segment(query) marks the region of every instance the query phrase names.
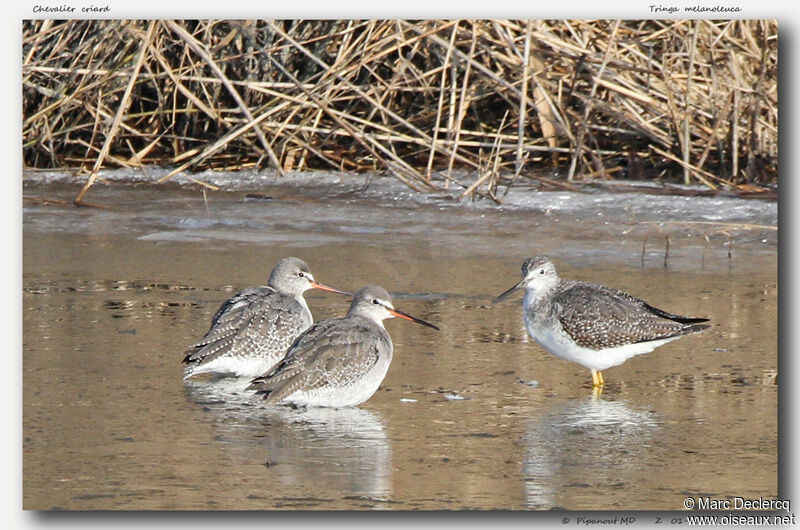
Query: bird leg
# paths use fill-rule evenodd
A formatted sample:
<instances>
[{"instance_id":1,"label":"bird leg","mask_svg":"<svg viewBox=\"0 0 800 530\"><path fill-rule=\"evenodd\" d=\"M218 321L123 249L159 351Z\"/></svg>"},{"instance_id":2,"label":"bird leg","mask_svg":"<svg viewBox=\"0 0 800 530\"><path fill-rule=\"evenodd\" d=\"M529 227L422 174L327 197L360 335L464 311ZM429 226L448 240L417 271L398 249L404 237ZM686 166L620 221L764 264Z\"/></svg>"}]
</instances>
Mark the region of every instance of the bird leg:
<instances>
[{"instance_id":1,"label":"bird leg","mask_svg":"<svg viewBox=\"0 0 800 530\"><path fill-rule=\"evenodd\" d=\"M591 371L592 375L593 385L595 387L601 387L604 385L604 381L601 372L593 369Z\"/></svg>"}]
</instances>

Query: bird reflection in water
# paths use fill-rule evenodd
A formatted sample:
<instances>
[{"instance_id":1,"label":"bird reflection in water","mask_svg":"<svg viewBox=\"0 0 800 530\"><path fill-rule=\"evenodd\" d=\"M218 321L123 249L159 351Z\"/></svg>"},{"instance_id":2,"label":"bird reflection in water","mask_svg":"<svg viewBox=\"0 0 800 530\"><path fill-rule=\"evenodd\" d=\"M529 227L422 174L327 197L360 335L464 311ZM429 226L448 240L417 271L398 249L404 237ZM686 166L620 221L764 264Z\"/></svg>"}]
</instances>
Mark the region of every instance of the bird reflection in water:
<instances>
[{"instance_id":1,"label":"bird reflection in water","mask_svg":"<svg viewBox=\"0 0 800 530\"><path fill-rule=\"evenodd\" d=\"M317 500L321 508L332 507L331 502L346 499L367 502L386 502L391 498L392 448L384 427L385 421L379 413L361 408L327 408L321 407L293 408L285 406L265 407L254 404L251 393L235 380L220 380L186 385L188 397L209 412L209 419L218 434L215 439L237 464L259 463L249 468L259 470L260 475L252 478L263 485L260 495L274 500L277 506L292 508L295 501L300 502L296 507L313 508Z\"/></svg>"},{"instance_id":2,"label":"bird reflection in water","mask_svg":"<svg viewBox=\"0 0 800 530\"><path fill-rule=\"evenodd\" d=\"M612 401L596 395L574 399L551 409L530 425L524 438L525 452L523 472L528 507L534 509L561 507L568 509L579 509L563 503L568 487L575 487L574 491L580 491L582 486L589 488L600 481L606 485L625 481L625 477L641 473L640 455L649 452L654 434L660 427L660 420L654 412L636 409L622 401Z\"/></svg>"}]
</instances>

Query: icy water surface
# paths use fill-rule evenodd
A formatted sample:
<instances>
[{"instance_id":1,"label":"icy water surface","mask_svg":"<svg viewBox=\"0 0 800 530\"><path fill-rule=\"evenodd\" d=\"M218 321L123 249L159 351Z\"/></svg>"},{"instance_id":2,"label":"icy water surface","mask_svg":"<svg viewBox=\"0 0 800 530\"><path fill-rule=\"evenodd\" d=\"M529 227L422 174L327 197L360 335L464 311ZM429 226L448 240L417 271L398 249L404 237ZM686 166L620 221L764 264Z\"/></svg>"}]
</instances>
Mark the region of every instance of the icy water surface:
<instances>
[{"instance_id":1,"label":"icy water surface","mask_svg":"<svg viewBox=\"0 0 800 530\"><path fill-rule=\"evenodd\" d=\"M24 508L31 509L325 509L637 509L680 510L685 496L772 498L777 497L777 232L740 224L776 226L776 203L722 198L667 197L639 194L511 191L505 205L454 202L446 197L418 199L404 191L352 193L360 184L333 184L334 200L322 200L321 191L274 183L257 197L245 189L202 195L200 191L114 185L93 189L88 198L110 210L24 203L23 349ZM385 323L396 345L394 361L380 390L360 408L336 410L254 406L239 381L181 381L182 351L204 333L219 304L239 289L264 283L274 262L290 254L306 259L319 281L348 290L377 282L392 293L397 307L441 326L441 333L397 319ZM493 298L518 281L522 259L531 254L551 255L562 276L616 286L672 312L712 318L713 327L604 372L607 384L601 396L592 394L589 370L552 357L528 339L521 318L521 295L495 304ZM306 297L316 319L345 314L349 299L312 290ZM28 183L25 196L72 198L78 190L64 185Z\"/></svg>"}]
</instances>

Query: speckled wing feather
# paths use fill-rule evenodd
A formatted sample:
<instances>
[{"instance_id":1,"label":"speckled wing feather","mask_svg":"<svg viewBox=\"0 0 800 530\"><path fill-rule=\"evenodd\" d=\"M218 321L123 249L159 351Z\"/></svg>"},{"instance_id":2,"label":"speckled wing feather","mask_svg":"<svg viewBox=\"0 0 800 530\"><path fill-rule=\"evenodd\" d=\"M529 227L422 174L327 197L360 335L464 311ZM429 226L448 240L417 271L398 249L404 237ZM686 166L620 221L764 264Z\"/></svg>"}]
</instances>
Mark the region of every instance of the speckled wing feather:
<instances>
[{"instance_id":1,"label":"speckled wing feather","mask_svg":"<svg viewBox=\"0 0 800 530\"><path fill-rule=\"evenodd\" d=\"M300 305L291 298L281 294L268 287L258 287L244 290L225 302L213 317L211 328L203 338L186 352L184 363L202 365L224 354L232 354L243 357L256 357L275 352L283 352L291 345L296 336L311 324Z\"/></svg>"},{"instance_id":2,"label":"speckled wing feather","mask_svg":"<svg viewBox=\"0 0 800 530\"><path fill-rule=\"evenodd\" d=\"M328 319L319 322L298 338L281 364L269 374L255 379L248 388L263 396L267 403L278 402L297 391L311 391L325 387L344 388L354 383L364 376L379 360L379 348L391 349L391 342L383 329L371 324L352 318L347 319ZM381 332L376 335L376 329Z\"/></svg>"},{"instance_id":3,"label":"speckled wing feather","mask_svg":"<svg viewBox=\"0 0 800 530\"><path fill-rule=\"evenodd\" d=\"M555 315L563 328L579 346L594 349L611 348L636 343L669 338L699 330L707 326L690 325L661 316L669 314L660 310L653 312L652 307L642 301L623 292L612 289L579 282L575 282L567 286L553 298Z\"/></svg>"},{"instance_id":4,"label":"speckled wing feather","mask_svg":"<svg viewBox=\"0 0 800 530\"><path fill-rule=\"evenodd\" d=\"M564 283L572 287L579 286L585 286L608 294L612 296L618 297L633 304L638 305L657 316L685 324L690 324L706 322L710 319L704 318L683 316L670 313L650 305L644 301L620 290L610 287L575 281L566 281L565 279Z\"/></svg>"},{"instance_id":5,"label":"speckled wing feather","mask_svg":"<svg viewBox=\"0 0 800 530\"><path fill-rule=\"evenodd\" d=\"M240 315L242 309L251 303L261 298L267 297L271 293L275 292L273 288L266 286L248 288L239 292L224 302L211 319L211 323L209 331L218 324L220 320L228 321L235 318Z\"/></svg>"}]
</instances>

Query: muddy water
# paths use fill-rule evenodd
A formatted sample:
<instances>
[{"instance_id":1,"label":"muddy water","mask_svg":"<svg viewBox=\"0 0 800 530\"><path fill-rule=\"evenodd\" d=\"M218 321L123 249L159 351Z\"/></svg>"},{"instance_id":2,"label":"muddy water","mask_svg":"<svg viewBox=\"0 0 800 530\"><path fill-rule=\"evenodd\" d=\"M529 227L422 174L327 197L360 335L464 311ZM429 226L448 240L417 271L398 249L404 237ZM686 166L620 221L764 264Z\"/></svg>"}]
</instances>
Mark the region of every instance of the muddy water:
<instances>
[{"instance_id":1,"label":"muddy water","mask_svg":"<svg viewBox=\"0 0 800 530\"><path fill-rule=\"evenodd\" d=\"M686 495L757 498L777 496L777 242L772 230L727 231L672 225L647 225L669 215L641 205L633 225L629 211L614 218L614 195L602 196L609 208L578 209L402 203L345 195L324 203L290 189L273 189L269 198L247 198L243 192L211 194L206 204L197 191L154 192L133 187L93 190L92 200L113 207L109 211L26 204L24 209L23 344L23 502L26 509L381 509L680 509ZM205 332L212 314L236 289L264 283L273 263L289 254L305 258L320 281L349 290L374 282L392 292L397 307L442 326L441 333L395 319L386 323L395 345L395 358L381 389L360 409L299 410L255 407L237 382L181 380L182 349ZM492 298L516 282L525 255L549 253L562 276L617 286L672 312L712 317L714 326L705 333L681 339L605 372L607 384L601 396L591 393L589 370L551 357L528 339L522 323L520 296L494 305ZM344 314L348 300L328 293L309 292L307 299L316 319ZM27 186L25 196L58 197L74 193L71 188ZM744 212L734 221L764 223L770 220ZM672 243L664 269L665 233Z\"/></svg>"}]
</instances>

